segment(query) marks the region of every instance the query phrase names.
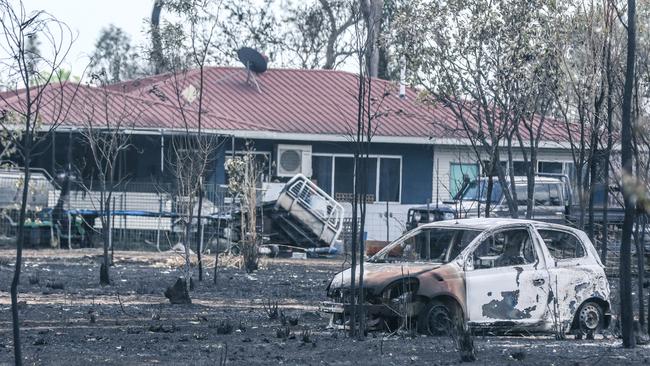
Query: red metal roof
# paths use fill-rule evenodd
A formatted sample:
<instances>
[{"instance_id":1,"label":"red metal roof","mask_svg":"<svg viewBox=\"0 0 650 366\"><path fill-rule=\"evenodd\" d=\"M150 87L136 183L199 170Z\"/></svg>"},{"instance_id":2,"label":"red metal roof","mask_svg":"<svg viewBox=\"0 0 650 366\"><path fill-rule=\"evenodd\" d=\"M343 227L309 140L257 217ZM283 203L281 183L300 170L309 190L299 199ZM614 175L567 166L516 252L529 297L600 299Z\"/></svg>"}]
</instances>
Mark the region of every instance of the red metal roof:
<instances>
[{"instance_id":1,"label":"red metal roof","mask_svg":"<svg viewBox=\"0 0 650 366\"><path fill-rule=\"evenodd\" d=\"M314 70L272 69L263 74L254 76L260 89L247 80L247 73L243 68L223 67L209 67L204 70L204 88L202 128L217 131L256 131L283 134L313 134L347 136L356 130L358 77L354 74L340 71ZM50 85L45 92L48 102L44 106L41 118L45 125L52 121L72 126L82 126L90 119L143 129L196 129L198 125L198 98L190 103L180 95L191 85L198 91L200 74L195 70L184 74L165 74L112 85L107 88L80 86L69 83ZM465 137L459 130L461 126L449 109L441 105L426 105L417 101L418 91L407 87L405 98L399 98L397 84L382 80L372 80L371 110L379 115L373 120L376 128L375 136L436 138ZM554 121L547 122L542 140L553 141L566 140L565 126ZM2 99L12 106L20 105L20 94L7 97L6 92Z\"/></svg>"}]
</instances>

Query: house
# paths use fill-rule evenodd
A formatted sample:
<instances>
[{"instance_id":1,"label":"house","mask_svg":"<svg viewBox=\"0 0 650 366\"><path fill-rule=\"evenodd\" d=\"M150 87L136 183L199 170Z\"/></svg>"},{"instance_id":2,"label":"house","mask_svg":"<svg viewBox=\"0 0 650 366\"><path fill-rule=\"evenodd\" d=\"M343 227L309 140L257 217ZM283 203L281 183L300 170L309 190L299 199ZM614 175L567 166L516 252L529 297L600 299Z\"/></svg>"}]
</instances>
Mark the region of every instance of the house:
<instances>
[{"instance_id":1,"label":"house","mask_svg":"<svg viewBox=\"0 0 650 366\"><path fill-rule=\"evenodd\" d=\"M214 164L205 181L216 186L226 183L225 160L243 152L248 146L264 166L263 179L268 182L285 181L296 173L306 174L325 191L341 201L348 199L353 189L353 159L354 145L351 141L356 127L358 77L354 74L340 71L272 69L260 75L250 75L240 67L209 67L201 74L197 70L182 74L165 74L112 85L105 89L81 85L65 84L52 86L53 101L59 93L74 102L65 108L46 105L42 112L43 126L54 120L61 122L56 131L43 147L34 164L54 175L69 165L75 167L87 181L95 174L88 158L88 149L79 133L87 121L95 120L97 126L119 124L131 137L132 147L120 157L118 175L128 181L125 190L151 192L155 185L171 182L166 160L169 155L170 140L186 131L198 131L197 94L202 77L204 94L200 126L203 134L217 136L220 142L214 158ZM408 207L449 199L456 193L465 177L472 178L483 174L469 143L458 131L460 124L445 106L420 104L417 90L410 88L400 97L397 84L377 79L372 84L372 108L376 115L370 154L369 200L367 220L368 238L379 239L394 238L402 233ZM538 155L540 172L571 173L573 164L564 126L547 121ZM514 168L515 174L524 174L525 167L521 153L515 149ZM3 98L7 104L19 103L20 96L5 92Z\"/></svg>"}]
</instances>

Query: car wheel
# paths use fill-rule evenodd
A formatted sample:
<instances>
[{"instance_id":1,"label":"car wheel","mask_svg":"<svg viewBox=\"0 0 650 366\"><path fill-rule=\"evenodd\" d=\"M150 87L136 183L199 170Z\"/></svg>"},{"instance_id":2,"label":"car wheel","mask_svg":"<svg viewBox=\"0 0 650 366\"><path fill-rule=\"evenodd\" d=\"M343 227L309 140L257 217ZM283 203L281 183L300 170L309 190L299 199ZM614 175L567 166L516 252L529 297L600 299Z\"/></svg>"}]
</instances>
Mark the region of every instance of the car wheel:
<instances>
[{"instance_id":1,"label":"car wheel","mask_svg":"<svg viewBox=\"0 0 650 366\"><path fill-rule=\"evenodd\" d=\"M419 315L418 320L418 330L422 333L435 336L450 335L452 328L457 321L458 313L457 309L453 309L443 302L438 300L431 300Z\"/></svg>"},{"instance_id":2,"label":"car wheel","mask_svg":"<svg viewBox=\"0 0 650 366\"><path fill-rule=\"evenodd\" d=\"M576 333L576 338L582 340L583 336L587 339L593 339L596 333L600 333L604 327L605 320L603 308L595 302L591 301L588 301L581 306L576 315L577 322Z\"/></svg>"}]
</instances>

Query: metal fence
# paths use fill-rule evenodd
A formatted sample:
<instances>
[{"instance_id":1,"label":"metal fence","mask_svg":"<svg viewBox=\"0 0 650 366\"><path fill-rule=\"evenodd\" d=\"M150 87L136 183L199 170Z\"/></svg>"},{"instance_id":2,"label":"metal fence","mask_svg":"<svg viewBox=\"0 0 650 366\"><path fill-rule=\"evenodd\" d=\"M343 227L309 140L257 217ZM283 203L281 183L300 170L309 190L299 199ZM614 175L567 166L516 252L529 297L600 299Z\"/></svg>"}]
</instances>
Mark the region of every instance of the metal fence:
<instances>
[{"instance_id":1,"label":"metal fence","mask_svg":"<svg viewBox=\"0 0 650 366\"><path fill-rule=\"evenodd\" d=\"M24 247L59 247L63 248L102 247L102 228L106 225L110 227L110 243L114 249L166 250L183 241L185 229L189 226L191 233L190 245L194 251L198 242L205 249L216 249L217 244L228 240L232 229L229 224L236 202L229 193L226 186L208 184L204 187L201 214L201 226L198 220L198 197L194 197L192 225L186 225L189 217L188 198L176 195L173 186L153 183L127 183L112 192L108 209L110 216L102 215L103 208L100 203L106 195L94 187L89 189L76 185L69 190L61 189L53 184L45 184L39 179L30 184L26 225L28 230L24 243ZM21 178L0 175L0 243L15 243L21 194L23 186Z\"/></svg>"}]
</instances>

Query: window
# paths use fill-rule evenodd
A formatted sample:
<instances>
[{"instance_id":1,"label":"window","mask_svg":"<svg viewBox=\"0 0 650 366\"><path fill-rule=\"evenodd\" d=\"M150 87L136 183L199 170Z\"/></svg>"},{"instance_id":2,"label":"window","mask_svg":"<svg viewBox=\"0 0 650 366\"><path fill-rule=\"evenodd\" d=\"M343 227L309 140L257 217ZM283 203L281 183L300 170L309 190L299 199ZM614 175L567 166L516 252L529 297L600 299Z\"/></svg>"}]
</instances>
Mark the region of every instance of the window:
<instances>
[{"instance_id":1,"label":"window","mask_svg":"<svg viewBox=\"0 0 650 366\"><path fill-rule=\"evenodd\" d=\"M487 202L488 180L486 179L481 179L470 182L461 193L459 198L465 201L474 201ZM502 194L501 184L495 179L493 179L493 183L490 202L497 203L501 200Z\"/></svg>"},{"instance_id":2,"label":"window","mask_svg":"<svg viewBox=\"0 0 650 366\"><path fill-rule=\"evenodd\" d=\"M355 169L353 157L336 155L314 154L312 158L312 178L321 189L340 200L350 199L354 189L354 175ZM366 190L368 201L397 202L401 200L401 161L400 157L376 156L371 156L365 159L365 168L367 169Z\"/></svg>"},{"instance_id":3,"label":"window","mask_svg":"<svg viewBox=\"0 0 650 366\"><path fill-rule=\"evenodd\" d=\"M376 256L371 259L374 261L428 261L442 263L446 263L456 258L464 248L468 246L481 232L469 229L431 228L429 229L423 229L414 233L402 241L397 241L381 250Z\"/></svg>"},{"instance_id":4,"label":"window","mask_svg":"<svg viewBox=\"0 0 650 366\"><path fill-rule=\"evenodd\" d=\"M528 202L528 196L527 185L516 185L515 188L517 203L518 206L526 206Z\"/></svg>"},{"instance_id":5,"label":"window","mask_svg":"<svg viewBox=\"0 0 650 366\"><path fill-rule=\"evenodd\" d=\"M549 162L542 161L538 162L538 171L539 173L543 173L562 174L563 172L563 163L561 162Z\"/></svg>"},{"instance_id":6,"label":"window","mask_svg":"<svg viewBox=\"0 0 650 366\"><path fill-rule=\"evenodd\" d=\"M474 269L482 269L522 265L534 263L536 259L534 245L527 229L512 229L498 232L486 239L474 250L473 257Z\"/></svg>"},{"instance_id":7,"label":"window","mask_svg":"<svg viewBox=\"0 0 650 366\"><path fill-rule=\"evenodd\" d=\"M376 196L377 184L377 158L370 157L368 158L364 158L365 162L365 166L367 174L366 179L366 192L368 195L372 195L373 200L376 200L377 194Z\"/></svg>"},{"instance_id":8,"label":"window","mask_svg":"<svg viewBox=\"0 0 650 366\"><path fill-rule=\"evenodd\" d=\"M325 192L331 195L332 193L332 165L333 157L329 156L312 156L312 181Z\"/></svg>"},{"instance_id":9,"label":"window","mask_svg":"<svg viewBox=\"0 0 650 366\"><path fill-rule=\"evenodd\" d=\"M549 184L536 184L534 194L533 196L535 206L550 206L550 199Z\"/></svg>"},{"instance_id":10,"label":"window","mask_svg":"<svg viewBox=\"0 0 650 366\"><path fill-rule=\"evenodd\" d=\"M498 174L496 167L496 163L493 167L490 160L485 160L482 162L484 170L482 173L483 176L497 176ZM503 172L507 172L508 161L500 161L500 165L502 169Z\"/></svg>"},{"instance_id":11,"label":"window","mask_svg":"<svg viewBox=\"0 0 650 366\"><path fill-rule=\"evenodd\" d=\"M388 202L396 202L400 201L401 177L401 163L400 159L394 158L380 158L379 179L379 201Z\"/></svg>"},{"instance_id":12,"label":"window","mask_svg":"<svg viewBox=\"0 0 650 366\"><path fill-rule=\"evenodd\" d=\"M549 187L549 196L550 200L549 202L551 206L561 206L562 204L561 189L559 185L554 184L550 184Z\"/></svg>"},{"instance_id":13,"label":"window","mask_svg":"<svg viewBox=\"0 0 650 366\"><path fill-rule=\"evenodd\" d=\"M456 197L457 193L467 184L474 180L478 177L478 165L473 163L450 163L450 183L449 188L451 197Z\"/></svg>"},{"instance_id":14,"label":"window","mask_svg":"<svg viewBox=\"0 0 650 366\"><path fill-rule=\"evenodd\" d=\"M585 256L585 250L579 239L574 235L567 232L556 230L544 229L538 231L546 245L551 255L556 259L560 260L565 259L580 258Z\"/></svg>"},{"instance_id":15,"label":"window","mask_svg":"<svg viewBox=\"0 0 650 366\"><path fill-rule=\"evenodd\" d=\"M540 206L561 206L562 202L560 188L557 184L535 184L535 190L534 197L535 205Z\"/></svg>"},{"instance_id":16,"label":"window","mask_svg":"<svg viewBox=\"0 0 650 366\"><path fill-rule=\"evenodd\" d=\"M354 161L352 157L340 157L336 156L334 160L335 160L334 169L334 193L352 194L354 186Z\"/></svg>"},{"instance_id":17,"label":"window","mask_svg":"<svg viewBox=\"0 0 650 366\"><path fill-rule=\"evenodd\" d=\"M535 183L533 198L535 206L561 206L562 202L561 189L559 185L555 184L543 184ZM527 185L517 185L516 188L517 201L519 206L526 206L528 201L528 189Z\"/></svg>"},{"instance_id":18,"label":"window","mask_svg":"<svg viewBox=\"0 0 650 366\"><path fill-rule=\"evenodd\" d=\"M513 161L512 169L515 176L527 176L530 166L530 162L518 161Z\"/></svg>"}]
</instances>

